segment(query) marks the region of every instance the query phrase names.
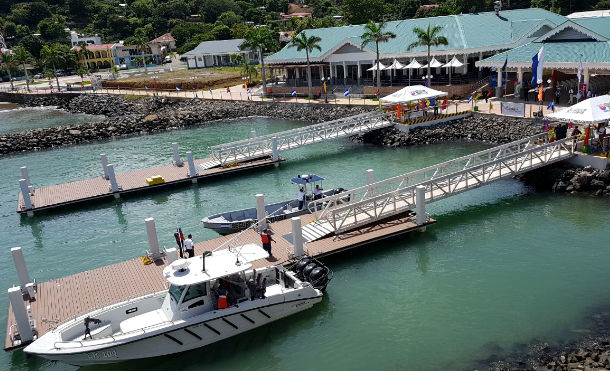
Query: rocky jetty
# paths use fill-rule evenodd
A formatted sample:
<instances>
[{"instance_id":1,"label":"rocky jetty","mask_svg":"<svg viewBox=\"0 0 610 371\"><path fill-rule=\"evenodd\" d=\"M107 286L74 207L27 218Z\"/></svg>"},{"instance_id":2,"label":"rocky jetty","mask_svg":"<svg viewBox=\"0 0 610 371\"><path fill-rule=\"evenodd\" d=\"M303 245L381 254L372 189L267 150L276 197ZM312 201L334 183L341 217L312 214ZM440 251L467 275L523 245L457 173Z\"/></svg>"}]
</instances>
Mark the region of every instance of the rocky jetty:
<instances>
[{"instance_id":1,"label":"rocky jetty","mask_svg":"<svg viewBox=\"0 0 610 371\"><path fill-rule=\"evenodd\" d=\"M356 106L312 105L287 103L228 101L206 101L198 99L175 99L156 97L131 98L118 95L87 95L55 94L57 95L24 96L10 95L0 97L5 100L11 98L21 104L29 106L54 106L72 112L107 115L109 119L103 121L66 127L43 128L16 133L0 135L0 155L35 150L48 149L63 146L151 133L203 125L209 125L219 120L235 119L252 116L259 116L313 122L327 121L374 110L375 108Z\"/></svg>"},{"instance_id":2,"label":"rocky jetty","mask_svg":"<svg viewBox=\"0 0 610 371\"><path fill-rule=\"evenodd\" d=\"M496 144L503 144L544 132L544 125L536 124L533 120L476 114L472 116L436 125L412 128L407 134L395 128L384 129L354 137L354 140L391 147L397 147L460 140L470 140Z\"/></svg>"},{"instance_id":3,"label":"rocky jetty","mask_svg":"<svg viewBox=\"0 0 610 371\"><path fill-rule=\"evenodd\" d=\"M567 164L556 164L556 165L544 167L518 176L517 178L534 187L547 190L551 188L552 192L578 194L578 193L591 194L597 196L610 196L610 170L598 170L588 166L583 168L571 167Z\"/></svg>"}]
</instances>

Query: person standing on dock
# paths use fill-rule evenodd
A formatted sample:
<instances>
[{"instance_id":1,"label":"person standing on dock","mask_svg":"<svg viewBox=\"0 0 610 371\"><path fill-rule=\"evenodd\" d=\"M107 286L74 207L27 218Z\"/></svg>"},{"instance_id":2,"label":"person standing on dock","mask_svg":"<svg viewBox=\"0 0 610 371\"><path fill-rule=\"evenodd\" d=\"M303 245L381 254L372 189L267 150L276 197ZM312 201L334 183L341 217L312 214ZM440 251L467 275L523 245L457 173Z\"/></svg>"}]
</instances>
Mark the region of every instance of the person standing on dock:
<instances>
[{"instance_id":1,"label":"person standing on dock","mask_svg":"<svg viewBox=\"0 0 610 371\"><path fill-rule=\"evenodd\" d=\"M269 256L273 256L271 252L271 241L276 242L272 237L268 229L266 228L260 233L261 237L261 240L263 245L263 249L268 252Z\"/></svg>"},{"instance_id":2,"label":"person standing on dock","mask_svg":"<svg viewBox=\"0 0 610 371\"><path fill-rule=\"evenodd\" d=\"M298 202L298 210L302 210L304 205L305 195L304 189L300 187L297 198Z\"/></svg>"},{"instance_id":3,"label":"person standing on dock","mask_svg":"<svg viewBox=\"0 0 610 371\"><path fill-rule=\"evenodd\" d=\"M192 236L190 233L185 241L184 239L184 246L185 250L188 255L188 258L194 257L194 245L192 240Z\"/></svg>"},{"instance_id":4,"label":"person standing on dock","mask_svg":"<svg viewBox=\"0 0 610 371\"><path fill-rule=\"evenodd\" d=\"M178 228L174 234L175 239L178 246L178 247L180 258L183 258L184 238L181 228Z\"/></svg>"}]
</instances>

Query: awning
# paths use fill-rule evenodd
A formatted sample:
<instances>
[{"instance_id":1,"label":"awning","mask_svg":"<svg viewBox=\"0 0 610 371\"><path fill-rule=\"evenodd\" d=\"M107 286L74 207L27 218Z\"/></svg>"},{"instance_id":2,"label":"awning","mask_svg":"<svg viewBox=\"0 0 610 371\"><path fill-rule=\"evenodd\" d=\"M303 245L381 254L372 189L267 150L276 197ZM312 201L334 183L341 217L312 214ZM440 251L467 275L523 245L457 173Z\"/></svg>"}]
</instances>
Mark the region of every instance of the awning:
<instances>
[{"instance_id":1,"label":"awning","mask_svg":"<svg viewBox=\"0 0 610 371\"><path fill-rule=\"evenodd\" d=\"M368 71L374 71L378 70L377 65L374 65L370 68L366 70ZM386 66L384 65L380 62L378 62L379 69L382 70L386 69Z\"/></svg>"},{"instance_id":2,"label":"awning","mask_svg":"<svg viewBox=\"0 0 610 371\"><path fill-rule=\"evenodd\" d=\"M546 115L549 119L567 122L587 123L594 124L592 123L606 122L610 120L610 95L601 95L603 96L594 97L584 100L570 107L561 110L561 111Z\"/></svg>"},{"instance_id":3,"label":"awning","mask_svg":"<svg viewBox=\"0 0 610 371\"><path fill-rule=\"evenodd\" d=\"M379 100L385 103L391 103L395 104L400 103L404 103L445 96L447 96L447 93L426 87L422 85L414 85L412 86L408 86L394 93L384 97Z\"/></svg>"},{"instance_id":4,"label":"awning","mask_svg":"<svg viewBox=\"0 0 610 371\"><path fill-rule=\"evenodd\" d=\"M463 63L461 62L454 56L451 61L442 66L443 67L462 67L463 65Z\"/></svg>"},{"instance_id":5,"label":"awning","mask_svg":"<svg viewBox=\"0 0 610 371\"><path fill-rule=\"evenodd\" d=\"M434 68L441 67L442 65L442 63L435 59L435 57L433 57L433 58L430 62L430 68ZM426 68L428 67L427 63L426 65L422 66L422 68Z\"/></svg>"},{"instance_id":6,"label":"awning","mask_svg":"<svg viewBox=\"0 0 610 371\"><path fill-rule=\"evenodd\" d=\"M305 175L300 175L296 177L291 179L292 184L293 183L300 184L305 184L312 183L325 180L325 179L314 174L303 174Z\"/></svg>"},{"instance_id":7,"label":"awning","mask_svg":"<svg viewBox=\"0 0 610 371\"><path fill-rule=\"evenodd\" d=\"M412 61L407 65L402 68L406 69L418 69L422 67L422 65L414 59L412 59Z\"/></svg>"},{"instance_id":8,"label":"awning","mask_svg":"<svg viewBox=\"0 0 610 371\"><path fill-rule=\"evenodd\" d=\"M395 59L394 59L393 63L385 68L386 70L390 70L392 69L394 70L403 69L405 66L399 62Z\"/></svg>"}]
</instances>

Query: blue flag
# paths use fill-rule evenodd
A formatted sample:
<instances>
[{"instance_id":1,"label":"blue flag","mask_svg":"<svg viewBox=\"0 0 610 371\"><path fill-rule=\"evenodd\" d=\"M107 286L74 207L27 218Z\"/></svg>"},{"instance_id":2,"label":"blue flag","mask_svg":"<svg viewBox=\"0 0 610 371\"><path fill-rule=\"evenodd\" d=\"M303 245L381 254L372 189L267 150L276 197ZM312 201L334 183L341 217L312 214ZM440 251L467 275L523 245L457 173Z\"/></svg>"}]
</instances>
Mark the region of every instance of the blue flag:
<instances>
[{"instance_id":1,"label":"blue flag","mask_svg":"<svg viewBox=\"0 0 610 371\"><path fill-rule=\"evenodd\" d=\"M210 86L209 91L212 95L212 90Z\"/></svg>"},{"instance_id":2,"label":"blue flag","mask_svg":"<svg viewBox=\"0 0 610 371\"><path fill-rule=\"evenodd\" d=\"M296 90L292 90L290 94L292 95L290 96L296 96L297 94Z\"/></svg>"},{"instance_id":3,"label":"blue flag","mask_svg":"<svg viewBox=\"0 0 610 371\"><path fill-rule=\"evenodd\" d=\"M148 87L145 85L144 84L145 90L148 90Z\"/></svg>"},{"instance_id":4,"label":"blue flag","mask_svg":"<svg viewBox=\"0 0 610 371\"><path fill-rule=\"evenodd\" d=\"M247 93L251 93L251 89L249 88L247 88Z\"/></svg>"},{"instance_id":5,"label":"blue flag","mask_svg":"<svg viewBox=\"0 0 610 371\"><path fill-rule=\"evenodd\" d=\"M350 89L348 88L346 89L345 89L343 93L344 95L345 96L349 96L350 94Z\"/></svg>"},{"instance_id":6,"label":"blue flag","mask_svg":"<svg viewBox=\"0 0 610 371\"><path fill-rule=\"evenodd\" d=\"M471 94L468 99L468 103L470 103L472 101L473 97L473 95Z\"/></svg>"},{"instance_id":7,"label":"blue flag","mask_svg":"<svg viewBox=\"0 0 610 371\"><path fill-rule=\"evenodd\" d=\"M547 107L547 109L552 110L554 113L554 98L549 104Z\"/></svg>"},{"instance_id":8,"label":"blue flag","mask_svg":"<svg viewBox=\"0 0 610 371\"><path fill-rule=\"evenodd\" d=\"M508 59L507 56L501 70L503 72L505 72L507 68Z\"/></svg>"},{"instance_id":9,"label":"blue flag","mask_svg":"<svg viewBox=\"0 0 610 371\"><path fill-rule=\"evenodd\" d=\"M543 70L544 50L544 46L542 46L536 55L533 56L532 61L532 79L531 84L541 84L543 76L542 75Z\"/></svg>"},{"instance_id":10,"label":"blue flag","mask_svg":"<svg viewBox=\"0 0 610 371\"><path fill-rule=\"evenodd\" d=\"M182 90L177 86L174 88L178 91Z\"/></svg>"}]
</instances>

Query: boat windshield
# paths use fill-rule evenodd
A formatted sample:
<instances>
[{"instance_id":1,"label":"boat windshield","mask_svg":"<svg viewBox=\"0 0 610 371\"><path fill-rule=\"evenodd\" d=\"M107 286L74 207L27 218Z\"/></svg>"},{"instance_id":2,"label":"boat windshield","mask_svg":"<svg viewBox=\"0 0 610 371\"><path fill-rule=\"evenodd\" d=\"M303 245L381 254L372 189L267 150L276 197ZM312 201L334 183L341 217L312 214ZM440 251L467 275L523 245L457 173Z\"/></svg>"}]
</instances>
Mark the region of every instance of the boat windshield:
<instances>
[{"instance_id":1,"label":"boat windshield","mask_svg":"<svg viewBox=\"0 0 610 371\"><path fill-rule=\"evenodd\" d=\"M181 286L171 285L169 289L169 293L176 303L179 303L181 297L183 292L187 287L188 286Z\"/></svg>"}]
</instances>

